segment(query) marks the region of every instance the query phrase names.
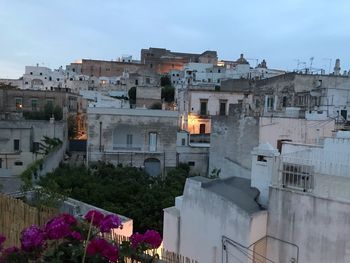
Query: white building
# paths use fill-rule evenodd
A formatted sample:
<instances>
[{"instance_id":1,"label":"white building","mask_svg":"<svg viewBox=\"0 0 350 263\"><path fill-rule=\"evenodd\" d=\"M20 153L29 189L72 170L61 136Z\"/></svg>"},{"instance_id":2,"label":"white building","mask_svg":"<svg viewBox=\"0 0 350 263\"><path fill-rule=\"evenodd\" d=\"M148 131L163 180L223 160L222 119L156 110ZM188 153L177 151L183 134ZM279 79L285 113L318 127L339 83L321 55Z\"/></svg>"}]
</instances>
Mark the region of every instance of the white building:
<instances>
[{"instance_id":1,"label":"white building","mask_svg":"<svg viewBox=\"0 0 350 263\"><path fill-rule=\"evenodd\" d=\"M253 150L251 180L235 177L213 180L201 178L188 179L183 196L176 199L175 206L164 210L164 248L202 262L337 262L344 263L350 260L348 249L350 230L350 175L350 133L343 132L332 138L325 139L323 145L311 145L283 142L282 155L268 143L261 144Z\"/></svg>"}]
</instances>

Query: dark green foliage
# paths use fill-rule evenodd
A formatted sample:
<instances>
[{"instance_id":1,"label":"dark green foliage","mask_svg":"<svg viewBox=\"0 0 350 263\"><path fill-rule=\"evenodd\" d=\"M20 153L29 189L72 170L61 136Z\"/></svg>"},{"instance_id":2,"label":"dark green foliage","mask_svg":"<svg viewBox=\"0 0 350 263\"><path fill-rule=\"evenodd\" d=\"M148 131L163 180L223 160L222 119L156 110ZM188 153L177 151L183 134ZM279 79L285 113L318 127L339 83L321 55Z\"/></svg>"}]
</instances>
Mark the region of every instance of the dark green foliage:
<instances>
[{"instance_id":1,"label":"dark green foliage","mask_svg":"<svg viewBox=\"0 0 350 263\"><path fill-rule=\"evenodd\" d=\"M166 87L162 87L161 94L161 98L163 99L167 102L173 102L174 100L175 88L171 86L164 86Z\"/></svg>"},{"instance_id":2,"label":"dark green foliage","mask_svg":"<svg viewBox=\"0 0 350 263\"><path fill-rule=\"evenodd\" d=\"M150 109L162 109L162 104L160 102L157 102L153 103L150 107Z\"/></svg>"},{"instance_id":3,"label":"dark green foliage","mask_svg":"<svg viewBox=\"0 0 350 263\"><path fill-rule=\"evenodd\" d=\"M25 119L40 120L49 120L52 116L56 119L54 120L62 120L63 116L63 113L62 108L60 108L57 104L55 107L51 104L49 103L45 105L44 110L40 111L30 111L32 112L25 111L24 110L23 115Z\"/></svg>"},{"instance_id":4,"label":"dark green foliage","mask_svg":"<svg viewBox=\"0 0 350 263\"><path fill-rule=\"evenodd\" d=\"M164 75L166 76L162 76L160 80L161 84L161 87L167 86L171 86L171 81L168 75Z\"/></svg>"},{"instance_id":5,"label":"dark green foliage","mask_svg":"<svg viewBox=\"0 0 350 263\"><path fill-rule=\"evenodd\" d=\"M76 137L78 132L78 128L76 119L76 115L69 115L67 119L68 133L68 137L70 138L74 138Z\"/></svg>"},{"instance_id":6,"label":"dark green foliage","mask_svg":"<svg viewBox=\"0 0 350 263\"><path fill-rule=\"evenodd\" d=\"M130 100L130 104L135 104L136 102L136 87L132 87L128 92L129 100Z\"/></svg>"},{"instance_id":7,"label":"dark green foliage","mask_svg":"<svg viewBox=\"0 0 350 263\"><path fill-rule=\"evenodd\" d=\"M41 179L40 183L41 185L54 191L69 191L71 197L107 210L132 218L134 221L134 230L142 232L148 229L153 229L162 232L163 216L163 209L174 205L174 198L182 194L185 182L188 175L188 170L184 167L174 169L169 171L165 178L160 177L153 177L137 168L129 167L116 167L110 164L99 163L92 169L88 169L83 166L77 167L61 166L52 173Z\"/></svg>"}]
</instances>

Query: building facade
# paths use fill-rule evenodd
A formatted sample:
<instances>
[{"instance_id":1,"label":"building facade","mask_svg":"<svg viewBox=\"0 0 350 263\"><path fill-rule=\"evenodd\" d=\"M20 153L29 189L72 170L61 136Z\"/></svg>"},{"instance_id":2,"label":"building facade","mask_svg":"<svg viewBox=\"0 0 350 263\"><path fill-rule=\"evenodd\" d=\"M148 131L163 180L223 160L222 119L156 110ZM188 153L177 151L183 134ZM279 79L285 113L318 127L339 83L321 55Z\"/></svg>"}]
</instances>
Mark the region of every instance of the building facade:
<instances>
[{"instance_id":1,"label":"building facade","mask_svg":"<svg viewBox=\"0 0 350 263\"><path fill-rule=\"evenodd\" d=\"M152 110L142 109L123 109L97 108L88 108L88 162L106 161L116 165L120 164L144 168L151 175L165 174L167 169L177 165L176 150L176 137L178 126L178 113L173 111Z\"/></svg>"}]
</instances>

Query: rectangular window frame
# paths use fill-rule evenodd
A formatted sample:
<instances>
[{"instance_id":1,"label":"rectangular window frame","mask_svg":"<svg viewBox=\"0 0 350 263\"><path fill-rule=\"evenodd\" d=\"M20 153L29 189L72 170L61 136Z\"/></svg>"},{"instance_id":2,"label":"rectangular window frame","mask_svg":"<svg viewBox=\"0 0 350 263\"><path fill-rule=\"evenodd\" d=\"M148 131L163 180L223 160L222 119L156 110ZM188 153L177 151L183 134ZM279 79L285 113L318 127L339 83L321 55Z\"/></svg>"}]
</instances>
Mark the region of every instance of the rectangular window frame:
<instances>
[{"instance_id":1,"label":"rectangular window frame","mask_svg":"<svg viewBox=\"0 0 350 263\"><path fill-rule=\"evenodd\" d=\"M20 147L21 149L20 144L20 140L18 139L14 139L13 142L13 148L15 152L20 151Z\"/></svg>"},{"instance_id":2,"label":"rectangular window frame","mask_svg":"<svg viewBox=\"0 0 350 263\"><path fill-rule=\"evenodd\" d=\"M156 137L158 137L156 132L150 132L149 135L149 151L152 152L156 152L157 150L157 142L158 138Z\"/></svg>"}]
</instances>

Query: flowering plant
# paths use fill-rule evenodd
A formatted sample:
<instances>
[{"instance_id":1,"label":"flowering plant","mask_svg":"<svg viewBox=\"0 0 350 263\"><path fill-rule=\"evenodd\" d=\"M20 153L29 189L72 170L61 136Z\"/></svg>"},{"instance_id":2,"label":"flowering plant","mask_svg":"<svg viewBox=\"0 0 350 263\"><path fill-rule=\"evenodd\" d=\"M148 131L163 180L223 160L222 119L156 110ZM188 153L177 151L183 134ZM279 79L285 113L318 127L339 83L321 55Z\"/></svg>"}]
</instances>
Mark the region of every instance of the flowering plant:
<instances>
[{"instance_id":1,"label":"flowering plant","mask_svg":"<svg viewBox=\"0 0 350 263\"><path fill-rule=\"evenodd\" d=\"M129 241L125 241L121 244L117 244L104 238L105 233L109 233L113 229L118 228L122 228L122 222L118 216L111 214L106 216L95 210L90 210L84 217L84 219L79 220L68 214L62 214L49 220L42 228L34 225L30 226L22 231L20 239L21 247L12 247L4 248L5 237L0 234L0 263L18 263L41 262L53 262L57 263L66 262L76 263L87 262L95 263L114 262L123 262L125 257L136 257L142 255L146 250L158 248L162 241L160 234L153 230L149 230L142 234L136 233L131 236Z\"/></svg>"}]
</instances>

